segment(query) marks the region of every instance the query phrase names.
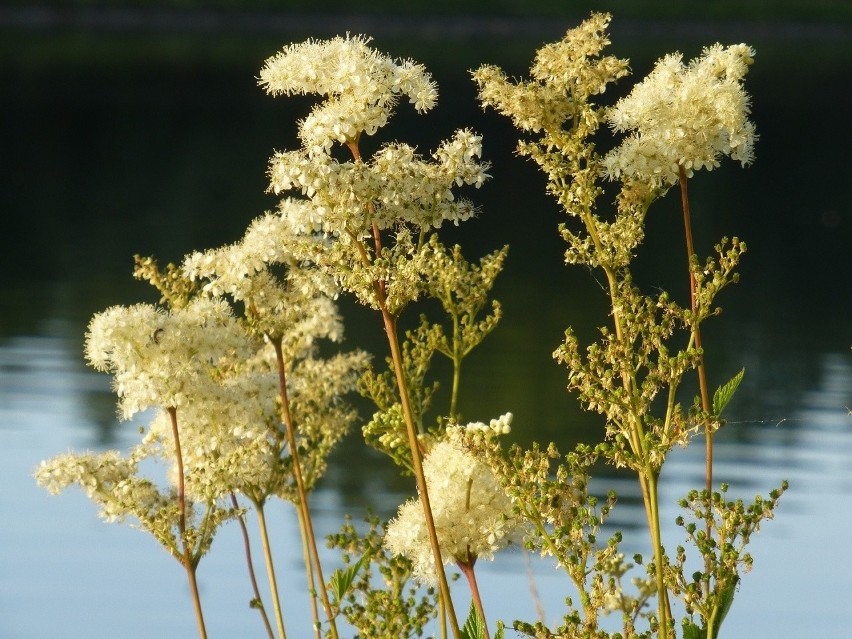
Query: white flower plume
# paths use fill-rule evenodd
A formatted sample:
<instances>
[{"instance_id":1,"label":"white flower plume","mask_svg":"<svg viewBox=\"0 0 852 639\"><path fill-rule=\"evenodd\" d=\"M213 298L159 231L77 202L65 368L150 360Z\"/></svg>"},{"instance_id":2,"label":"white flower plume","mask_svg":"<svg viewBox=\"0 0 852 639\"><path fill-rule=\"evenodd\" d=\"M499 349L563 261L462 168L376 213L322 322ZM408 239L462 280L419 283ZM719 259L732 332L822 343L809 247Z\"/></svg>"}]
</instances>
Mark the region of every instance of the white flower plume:
<instances>
[{"instance_id":1,"label":"white flower plume","mask_svg":"<svg viewBox=\"0 0 852 639\"><path fill-rule=\"evenodd\" d=\"M472 563L479 558L493 559L494 553L518 538L521 524L512 514L512 502L491 469L465 449L457 436L450 438L433 446L423 463L436 531L444 563ZM415 576L424 583L435 583L436 572L421 500L411 499L400 507L397 517L389 524L384 543L390 551L406 556L412 561ZM508 426L507 419L485 428L493 428L497 432ZM474 424L473 429L481 428L486 425Z\"/></svg>"},{"instance_id":2,"label":"white flower plume","mask_svg":"<svg viewBox=\"0 0 852 639\"><path fill-rule=\"evenodd\" d=\"M437 88L423 66L407 60L397 61L369 47L370 38L346 36L323 41L312 40L287 46L280 52L267 60L260 74L260 83L271 95L316 94L327 96L327 100L315 107L311 114L300 123L300 136L306 148L313 152L328 150L334 142L345 143L356 140L362 132L372 135L387 122L400 96L407 96L418 111L428 111L437 101Z\"/></svg>"},{"instance_id":3,"label":"white flower plume","mask_svg":"<svg viewBox=\"0 0 852 639\"><path fill-rule=\"evenodd\" d=\"M681 166L689 177L697 169L718 167L721 156L727 155L745 165L753 161L753 145L756 137L754 124L749 120L750 101L741 84L753 59L754 51L744 44L725 47L717 44L705 49L702 56L683 66L681 54L671 54L661 59L649 75L610 111L608 118L614 132L631 132L628 138L603 159L609 177L618 178L623 175L649 181L657 185L673 185L678 179Z\"/></svg>"}]
</instances>

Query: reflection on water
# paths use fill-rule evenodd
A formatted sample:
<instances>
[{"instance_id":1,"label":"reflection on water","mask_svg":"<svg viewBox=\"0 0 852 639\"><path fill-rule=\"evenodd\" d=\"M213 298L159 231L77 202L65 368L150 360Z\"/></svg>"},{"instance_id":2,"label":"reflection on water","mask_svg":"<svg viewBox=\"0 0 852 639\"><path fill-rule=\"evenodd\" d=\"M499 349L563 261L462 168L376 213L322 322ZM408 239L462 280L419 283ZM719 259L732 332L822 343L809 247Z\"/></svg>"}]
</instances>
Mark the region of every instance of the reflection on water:
<instances>
[{"instance_id":1,"label":"reflection on water","mask_svg":"<svg viewBox=\"0 0 852 639\"><path fill-rule=\"evenodd\" d=\"M99 523L90 504L74 491L55 499L35 487L31 474L38 461L69 449L127 447L136 435L131 424L118 425L107 378L84 368L81 341L89 316L111 304L153 300L148 288L129 279L134 252L178 261L186 252L236 240L251 218L274 203L263 194L265 162L272 149L293 146L293 118L305 114L307 103L265 99L253 82L260 61L282 43L261 39L232 48L232 58L205 43L204 54L173 58L174 41L133 41L155 61L148 65L121 46L91 67L79 62L43 63L56 43L38 38L1 66L3 167L12 187L0 190L3 283L0 298L0 469L0 637L39 639L46 637L188 637L196 633L182 573L156 543L137 531ZM831 89L852 82L843 41L812 48L826 64L812 65L777 42L760 42L751 88L760 138L756 167L743 171L727 168L695 178L696 234L708 242L729 232L748 240L742 283L722 297L726 315L707 326L710 376L725 380L745 365L746 378L728 410L729 424L718 434L716 478L731 484L731 494L749 499L789 480L777 517L753 539L756 571L746 576L725 627L729 636L802 637L836 633L852 624L848 603L852 582L845 560L852 521L852 360L850 350L852 220L848 200L850 129L816 129L807 136L790 136L791 121L844 122L850 98ZM520 442L557 440L563 448L596 438L599 426L564 390L565 374L549 358L569 323L587 340L605 312L590 274L562 268L556 216L534 168L512 157L516 134L495 115L480 113L464 70L487 60L521 72L531 51L500 47L452 49L405 41L392 51L400 55L433 52L443 101L433 116L420 120L403 109L389 133L429 149L456 127L479 123L495 180L475 196L483 211L479 218L451 231L473 256L510 243L507 271L496 284L505 320L466 367L462 412L474 420L513 411ZM352 437L335 454L327 479L314 497L320 534L336 531L345 512L358 517L368 505L389 516L412 491L411 483ZM226 526L199 572L212 636L239 637L262 628L250 610L237 529ZM523 555L509 552L480 567L486 608L494 616L535 618ZM665 202L649 220L648 241L640 256L642 285L679 288L682 251L670 228L678 212ZM662 475L663 521L673 521L676 500L703 482L703 448L674 452ZM643 551L641 502L631 478L616 474L595 480L594 491L617 490L621 498L610 524L630 531L624 551ZM289 505L273 508L275 547L288 592L301 593L300 545ZM534 577L550 623L559 619L567 581L546 562L534 562ZM379 325L361 309L351 309L350 342L381 353ZM305 599L296 593L284 601L294 637L306 636ZM665 48L698 49L693 37L633 60L639 72ZM82 43L93 51L110 51L108 43ZM682 542L672 525L669 545ZM467 609L462 586L458 609ZM455 56L452 70L439 64ZM799 91L788 90L794 74Z\"/></svg>"}]
</instances>

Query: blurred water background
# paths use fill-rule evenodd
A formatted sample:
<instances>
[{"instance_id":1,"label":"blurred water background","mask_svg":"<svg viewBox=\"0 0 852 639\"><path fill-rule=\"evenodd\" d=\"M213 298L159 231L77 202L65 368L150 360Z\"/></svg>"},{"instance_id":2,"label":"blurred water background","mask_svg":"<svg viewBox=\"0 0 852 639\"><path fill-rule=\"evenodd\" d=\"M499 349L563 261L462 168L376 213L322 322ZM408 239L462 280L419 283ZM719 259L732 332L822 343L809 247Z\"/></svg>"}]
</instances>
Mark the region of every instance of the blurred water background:
<instances>
[{"instance_id":1,"label":"blurred water background","mask_svg":"<svg viewBox=\"0 0 852 639\"><path fill-rule=\"evenodd\" d=\"M569 324L586 340L605 319L605 297L591 273L563 266L556 224L562 220L533 165L513 156L516 134L504 117L480 111L466 70L488 62L523 76L538 45L558 38L585 16L585 10L536 17L285 14L172 11L38 11L24 5L0 9L0 265L0 638L193 637L195 629L183 572L150 538L130 528L102 524L85 498L73 490L56 499L37 489L30 475L40 459L65 451L129 446L137 433L133 425L117 423L108 379L84 367L82 340L90 315L114 304L156 300L150 289L130 277L133 253L177 262L188 252L237 240L251 219L276 203L264 193L266 161L273 149L295 148L295 120L308 112L310 100L268 98L255 84L262 61L287 42L352 32L373 34L377 49L425 63L440 84L440 104L431 115L416 116L407 104L371 145L396 138L416 143L425 153L458 127L481 131L494 180L472 196L482 209L478 218L446 233L445 242L459 241L471 259L509 243L509 260L494 292L505 308L503 324L469 360L461 405L466 418L485 420L510 410L516 415L512 437L521 443L556 440L563 449L599 437L600 421L582 413L565 389L565 373L549 357ZM759 51L747 81L760 138L755 166L745 170L730 164L690 181L697 247L705 255L722 235L737 235L748 242L740 284L721 295L724 314L707 325L708 371L714 387L745 366L747 374L718 438L716 478L747 499L790 480L776 518L751 541L756 570L744 577L723 632L728 637L842 636L852 623L849 547L852 497L852 203L849 196L852 94L852 21L824 14L751 15L744 20L643 18L634 11L612 25L613 52L631 59L636 78L647 73L655 59L674 49L694 58L704 45L745 41ZM414 487L363 445L354 434L336 453L328 476L313 498L321 535L338 530L344 512L359 518L369 506L389 517ZM534 583L549 623L557 623L570 588L548 562L533 562L529 572L521 552L508 552L479 568L486 609L492 620L535 619ZM238 529L223 529L199 572L210 637L261 636L262 627L251 609ZM678 202L673 194L653 209L637 272L642 286L686 293ZM292 637L308 636L298 534L290 505L272 507L275 552L285 577L284 609ZM663 471L662 497L670 547L682 541L673 525L678 497L703 484L702 446L675 453ZM644 550L643 515L631 480L609 472L594 484L602 492L613 486L623 498L612 524L626 532L625 553ZM347 303L348 343L384 355L379 320ZM457 609L466 610L466 588L459 584Z\"/></svg>"}]
</instances>

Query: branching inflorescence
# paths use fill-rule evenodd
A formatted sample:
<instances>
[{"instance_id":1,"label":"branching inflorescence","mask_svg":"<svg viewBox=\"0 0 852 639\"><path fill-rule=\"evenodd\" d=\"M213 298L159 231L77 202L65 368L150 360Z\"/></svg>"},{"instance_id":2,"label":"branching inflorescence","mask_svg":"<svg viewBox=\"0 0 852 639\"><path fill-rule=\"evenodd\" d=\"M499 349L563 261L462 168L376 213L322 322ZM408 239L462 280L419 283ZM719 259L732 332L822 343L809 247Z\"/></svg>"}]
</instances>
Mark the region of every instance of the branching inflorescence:
<instances>
[{"instance_id":1,"label":"branching inflorescence","mask_svg":"<svg viewBox=\"0 0 852 639\"><path fill-rule=\"evenodd\" d=\"M386 142L370 157L361 156L360 138L377 134L405 98L421 113L435 106L438 89L422 65L379 54L365 37L348 37L290 45L265 62L259 84L272 96L318 95L318 103L298 124L300 149L276 152L269 161L269 192L281 198L276 210L256 218L236 244L187 255L182 264L160 269L152 258L136 258L136 275L160 291L161 303L109 308L92 319L85 354L93 368L112 374L121 418L156 410L139 444L123 455L116 451L63 455L41 464L35 476L53 494L75 483L97 502L106 521L131 521L154 536L183 566L190 582L200 637L207 637L195 573L219 526L235 519L243 526L255 607L261 612L268 636L286 637L265 512L273 497L292 502L298 520L315 638L341 636L337 620L346 620L362 637L418 637L437 615L442 637L490 638L474 564L515 543L556 563L570 581L563 624L553 630L540 622L514 621L516 631L535 637L675 637L675 599L682 600L684 639L716 638L742 572L752 567L746 545L763 520L771 518L785 486L748 506L714 484L712 439L743 372L709 395L700 325L718 312L715 296L733 281L746 245L737 238L720 240L713 256L700 259L693 246L686 182L697 170L715 168L725 155L748 165L756 138L742 81L755 53L747 45L712 46L685 66L679 54L666 56L632 92L612 106L597 102L610 84L629 75L628 61L607 55L609 15L597 14L536 54L529 80L513 81L494 65L473 72L483 105L507 115L526 136L517 149L546 173L549 191L569 218L558 229L567 244L564 262L601 270L606 279L611 315L598 340L584 347L570 328L553 356L568 368L568 388L604 422L601 442L561 454L554 445L503 448L512 414L483 422L461 422L462 362L498 324L503 310L489 295L507 255L506 247L469 263L459 246L445 247L437 234L444 223L459 224L478 212L458 189L481 186L489 177L478 134L459 129L426 158L405 142ZM325 471L329 453L360 417L344 397L355 389L375 403L375 411L362 427L365 441L414 477L416 493L387 524L371 516L362 532L348 520L329 544L343 551L343 564L326 580L317 547L308 497ZM677 184L682 194L690 299L682 304L665 292L648 296L635 282L630 268L643 242L649 206ZM663 544L658 487L665 460L675 445L686 446L702 434L706 442L706 486L683 499L685 542L671 558ZM653 558L627 561L619 549L623 534L607 528L617 495L595 496L588 487L599 460L634 472L641 489ZM331 352L344 333L335 298L343 292L380 314L390 353L380 368L362 351ZM257 515L274 616L274 630L254 580L244 516L250 509ZM469 617L459 623L444 565L454 565L466 576L473 598ZM449 403L443 405L431 363L436 354L450 361ZM444 315L422 314L413 328L400 332L403 312L423 298ZM165 461L169 472L163 485L140 474L140 463L151 458ZM701 394L684 409L681 386L695 370ZM603 615L620 614L622 631L610 635L601 625ZM618 187L611 210L599 205L609 182ZM601 153L604 126L623 136Z\"/></svg>"}]
</instances>

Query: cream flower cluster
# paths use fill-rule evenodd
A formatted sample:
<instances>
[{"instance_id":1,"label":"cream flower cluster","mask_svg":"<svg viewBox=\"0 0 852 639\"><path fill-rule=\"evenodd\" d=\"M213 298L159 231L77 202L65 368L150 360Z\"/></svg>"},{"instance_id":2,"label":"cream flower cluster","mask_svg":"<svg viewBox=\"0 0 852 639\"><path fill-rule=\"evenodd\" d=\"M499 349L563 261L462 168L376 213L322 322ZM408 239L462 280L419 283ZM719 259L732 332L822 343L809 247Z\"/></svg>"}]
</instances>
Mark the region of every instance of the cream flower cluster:
<instances>
[{"instance_id":1,"label":"cream flower cluster","mask_svg":"<svg viewBox=\"0 0 852 639\"><path fill-rule=\"evenodd\" d=\"M183 264L183 271L192 280L207 278L203 290L213 296L231 295L236 301L245 301L251 298L250 282L253 276L268 269L271 264L293 261L293 255L286 240L290 234L290 226L279 216L268 213L252 221L241 242L221 248L204 252L195 252L186 257Z\"/></svg>"},{"instance_id":2,"label":"cream flower cluster","mask_svg":"<svg viewBox=\"0 0 852 639\"><path fill-rule=\"evenodd\" d=\"M356 141L362 132L372 135L387 122L400 96L407 96L418 111L430 110L437 101L437 88L423 66L407 60L397 61L376 51L368 46L370 38L346 36L323 41L312 40L288 46L276 55L268 59L260 73L260 83L271 95L316 94L328 96L327 100L315 107L311 114L300 123L300 139L311 154L328 151L335 142L344 143Z\"/></svg>"},{"instance_id":3,"label":"cream flower cluster","mask_svg":"<svg viewBox=\"0 0 852 639\"><path fill-rule=\"evenodd\" d=\"M140 304L128 307L116 306L94 316L89 326L86 338L85 353L90 364L98 370L114 374L113 387L119 398L119 412L126 419L150 407L183 407L194 397L207 397L218 392L217 384L212 375L212 367L222 358L234 355L248 357L254 350L226 302L198 298L185 307L168 312L152 305Z\"/></svg>"},{"instance_id":4,"label":"cream flower cluster","mask_svg":"<svg viewBox=\"0 0 852 639\"><path fill-rule=\"evenodd\" d=\"M104 453L66 454L57 456L49 461L41 461L35 474L38 484L54 495L61 493L68 485L77 484L91 497L101 486L119 483L134 473L136 468L136 460L122 457L118 451L108 451Z\"/></svg>"},{"instance_id":5,"label":"cream flower cluster","mask_svg":"<svg viewBox=\"0 0 852 639\"><path fill-rule=\"evenodd\" d=\"M373 222L382 230L394 227L401 222L413 224L423 229L438 228L446 221L456 224L474 215L474 206L466 199L456 198L452 190L455 186L468 185L480 187L488 177L487 164L477 161L482 152L481 137L468 130L460 130L449 140L442 143L429 161L419 156L411 146L401 143L388 144L380 149L369 162L339 162L329 155L310 155L301 150L274 154L269 166L270 188L275 194L296 189L309 199L309 203L300 204L288 199L282 210L292 228L338 235L350 232L359 237L368 232Z\"/></svg>"},{"instance_id":6,"label":"cream flower cluster","mask_svg":"<svg viewBox=\"0 0 852 639\"><path fill-rule=\"evenodd\" d=\"M261 333L277 337L283 336L287 352L294 357L302 357L309 351L316 339L327 338L338 342L342 337L342 322L332 298L338 293L332 278L315 269L301 268L287 268L283 280L269 270L276 265L296 267L300 255L308 251L307 247L319 240L295 232L290 221L281 215L268 213L254 220L241 241L226 247L191 254L185 258L182 268L185 275L193 281L204 280L203 292L215 297L227 295L244 304L255 329Z\"/></svg>"},{"instance_id":7,"label":"cream flower cluster","mask_svg":"<svg viewBox=\"0 0 852 639\"><path fill-rule=\"evenodd\" d=\"M611 179L624 175L648 181L657 186L672 185L678 181L681 166L689 177L695 170L716 168L721 157L727 155L745 165L753 161L753 145L756 137L754 124L749 119L750 101L741 84L754 55L754 50L744 44L725 47L717 44L705 49L702 56L684 66L681 54L671 54L661 59L649 75L610 111L608 118L614 132L631 132L625 141L602 160Z\"/></svg>"},{"instance_id":8,"label":"cream flower cluster","mask_svg":"<svg viewBox=\"0 0 852 639\"><path fill-rule=\"evenodd\" d=\"M181 408L176 415L180 438L186 495L201 503L212 503L232 491L246 493L249 487L264 487L270 484L279 448L273 434L278 423L275 399L278 380L274 374L249 374L229 379L220 386L218 393L202 402L192 402ZM170 416L164 411L160 411L149 425L143 444L155 451L160 458L169 461L169 479L172 485L178 485L177 466L174 462L175 443Z\"/></svg>"},{"instance_id":9,"label":"cream flower cluster","mask_svg":"<svg viewBox=\"0 0 852 639\"><path fill-rule=\"evenodd\" d=\"M491 469L463 447L458 437L451 437L434 445L424 460L423 466L443 562L472 564L478 558L493 559L493 554L519 538L520 524L512 514L512 502ZM411 499L400 507L397 517L389 523L384 543L391 552L405 556L413 562L413 572L422 583L436 584L436 569L425 520L422 503L419 499Z\"/></svg>"},{"instance_id":10,"label":"cream flower cluster","mask_svg":"<svg viewBox=\"0 0 852 639\"><path fill-rule=\"evenodd\" d=\"M99 516L107 522L120 522L133 517L143 524L155 518L170 507L169 499L163 496L151 482L136 477L138 463L146 456L143 447L136 447L128 457L124 457L117 451L108 451L101 453L65 454L41 462L35 473L36 483L55 496L71 485L79 485L85 494L100 506Z\"/></svg>"}]
</instances>

